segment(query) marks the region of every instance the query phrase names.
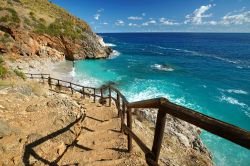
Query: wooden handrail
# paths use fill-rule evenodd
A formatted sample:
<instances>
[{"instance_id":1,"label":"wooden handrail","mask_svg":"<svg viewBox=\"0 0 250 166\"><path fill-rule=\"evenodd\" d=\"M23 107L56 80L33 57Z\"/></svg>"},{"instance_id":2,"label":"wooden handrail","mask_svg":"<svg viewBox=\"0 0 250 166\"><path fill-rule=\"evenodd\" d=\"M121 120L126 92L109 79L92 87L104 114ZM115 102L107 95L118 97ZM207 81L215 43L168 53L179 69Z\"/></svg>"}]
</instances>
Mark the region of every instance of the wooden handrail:
<instances>
[{"instance_id":1,"label":"wooden handrail","mask_svg":"<svg viewBox=\"0 0 250 166\"><path fill-rule=\"evenodd\" d=\"M166 102L161 104L161 111L163 111L166 113L185 121L203 129L218 136L222 137L246 148L250 149L250 132L228 123L219 120L208 116L190 109L180 106L170 102Z\"/></svg>"},{"instance_id":2,"label":"wooden handrail","mask_svg":"<svg viewBox=\"0 0 250 166\"><path fill-rule=\"evenodd\" d=\"M109 105L111 105L111 100L115 101L118 110L118 114L121 118L121 132L124 132L128 134L128 150L131 151L132 149L132 143L131 139L133 138L145 154L148 165L158 165L158 161L162 142L165 125L166 117L166 113L201 128L209 132L226 139L250 150L250 132L230 124L208 116L201 113L195 111L191 109L180 106L169 101L165 98L157 98L146 100L139 101L130 103L122 93L116 88L109 84L104 85L99 88L87 87L70 82L54 78L51 78L49 74L36 74L24 73L31 76L30 79L48 79L49 86L55 85L67 87L84 95L86 94L94 97L94 103L97 97L101 98L102 100L109 99ZM132 130L132 120L131 109L135 108L157 108L158 110L154 140L152 150L149 149ZM94 94L86 93L84 89L92 89ZM77 86L82 88L82 90L73 89L72 85ZM127 114L127 125L124 123L125 111ZM109 92L107 97L104 97L104 91L108 90ZM71 85L68 87L59 83L68 83ZM116 92L116 98L112 96L112 92ZM52 80L59 82L56 84L52 84ZM99 90L100 95L96 94ZM40 75L42 77L36 77ZM47 78L42 76L48 76Z\"/></svg>"}]
</instances>

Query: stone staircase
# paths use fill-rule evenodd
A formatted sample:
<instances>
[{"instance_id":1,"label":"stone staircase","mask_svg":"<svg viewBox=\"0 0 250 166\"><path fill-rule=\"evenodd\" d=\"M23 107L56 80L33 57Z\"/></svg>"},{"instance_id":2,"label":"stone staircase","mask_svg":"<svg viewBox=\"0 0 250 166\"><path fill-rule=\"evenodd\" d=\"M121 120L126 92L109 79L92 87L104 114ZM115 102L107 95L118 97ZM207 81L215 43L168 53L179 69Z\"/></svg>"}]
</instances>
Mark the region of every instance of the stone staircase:
<instances>
[{"instance_id":1,"label":"stone staircase","mask_svg":"<svg viewBox=\"0 0 250 166\"><path fill-rule=\"evenodd\" d=\"M109 107L94 103L90 100L79 100L78 98L78 102L84 107L86 116L84 120L81 125L82 129L80 135L78 136L76 145L70 147L59 162L58 165L106 165L134 165L136 160L129 159L131 154L127 153L127 135L120 133L120 118L118 118L118 113L114 106ZM138 162L137 165L141 165Z\"/></svg>"}]
</instances>

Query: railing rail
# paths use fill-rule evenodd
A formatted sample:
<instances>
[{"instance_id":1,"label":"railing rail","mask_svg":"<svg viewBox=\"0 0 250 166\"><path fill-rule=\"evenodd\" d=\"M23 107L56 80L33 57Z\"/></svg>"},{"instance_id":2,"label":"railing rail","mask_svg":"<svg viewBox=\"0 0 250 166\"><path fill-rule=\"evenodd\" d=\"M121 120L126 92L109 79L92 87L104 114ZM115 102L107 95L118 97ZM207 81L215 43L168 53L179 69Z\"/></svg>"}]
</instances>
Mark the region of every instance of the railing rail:
<instances>
[{"instance_id":1,"label":"railing rail","mask_svg":"<svg viewBox=\"0 0 250 166\"><path fill-rule=\"evenodd\" d=\"M92 96L95 103L98 96L100 98L100 102L105 103L103 100L109 99L109 106L111 106L112 99L115 103L118 111L118 114L121 119L121 133L125 132L128 137L128 151L131 152L132 150L132 138L136 142L145 154L146 160L149 165L158 165L158 161L160 153L165 126L166 118L166 114L168 114L192 124L218 136L226 139L250 150L250 132L233 125L224 122L187 108L178 105L171 102L164 98L158 98L146 100L135 102L128 102L125 96L116 88L109 84L101 86L100 88L87 87L70 82L54 78L51 78L49 74L37 74L25 73L28 78L34 79L38 79L47 80L50 87L53 85L57 86L59 90L63 87L70 88L73 95L74 91L82 94L83 96L87 95ZM154 108L158 109L156 124L153 143L152 150L146 146L140 138L133 132L132 127L132 113L131 109L135 108ZM108 89L108 96L105 97L104 94ZM127 116L127 124L125 124L125 113ZM70 85L68 86L64 85L65 83ZM79 87L77 89L72 86ZM54 80L57 83L53 83ZM112 93L116 93L113 96Z\"/></svg>"}]
</instances>

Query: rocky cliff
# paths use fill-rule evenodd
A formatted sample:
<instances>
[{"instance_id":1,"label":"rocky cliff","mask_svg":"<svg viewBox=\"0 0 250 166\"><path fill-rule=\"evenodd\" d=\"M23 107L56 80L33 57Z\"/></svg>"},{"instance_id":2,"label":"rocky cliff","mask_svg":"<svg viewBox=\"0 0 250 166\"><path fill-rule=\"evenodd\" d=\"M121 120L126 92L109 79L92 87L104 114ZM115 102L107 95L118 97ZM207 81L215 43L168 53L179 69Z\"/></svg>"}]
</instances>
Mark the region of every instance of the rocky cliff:
<instances>
[{"instance_id":1,"label":"rocky cliff","mask_svg":"<svg viewBox=\"0 0 250 166\"><path fill-rule=\"evenodd\" d=\"M47 0L0 0L0 53L5 53L5 54L30 57L34 58L45 57L60 59L74 60L85 59L90 59L107 58L113 50L105 45L101 37L92 32L92 31L88 24L82 20L68 13L68 12L52 3Z\"/></svg>"}]
</instances>

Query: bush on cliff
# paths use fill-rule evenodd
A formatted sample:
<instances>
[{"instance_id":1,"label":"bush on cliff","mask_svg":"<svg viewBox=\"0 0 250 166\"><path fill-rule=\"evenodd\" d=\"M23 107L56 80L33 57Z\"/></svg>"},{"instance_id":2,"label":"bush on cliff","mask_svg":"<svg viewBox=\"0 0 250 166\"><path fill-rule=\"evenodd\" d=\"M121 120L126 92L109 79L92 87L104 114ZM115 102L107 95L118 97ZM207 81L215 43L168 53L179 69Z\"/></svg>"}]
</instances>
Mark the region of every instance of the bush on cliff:
<instances>
[{"instance_id":1,"label":"bush on cliff","mask_svg":"<svg viewBox=\"0 0 250 166\"><path fill-rule=\"evenodd\" d=\"M0 56L0 78L6 77L5 76L7 73L7 69L4 65L4 61L1 55Z\"/></svg>"},{"instance_id":2,"label":"bush on cliff","mask_svg":"<svg viewBox=\"0 0 250 166\"><path fill-rule=\"evenodd\" d=\"M63 36L68 37L72 39L79 39L83 37L82 32L83 34L83 29L82 29L74 24L72 21L62 21L58 19L55 20L55 21L48 26L45 25L43 21L41 21L40 19L35 28L35 32L42 34L46 34L54 36Z\"/></svg>"},{"instance_id":3,"label":"bush on cliff","mask_svg":"<svg viewBox=\"0 0 250 166\"><path fill-rule=\"evenodd\" d=\"M16 13L15 9L11 8L2 8L1 6L0 11L7 10L10 15L6 15L0 18L0 20L1 22L10 23L10 25L19 25L21 21L19 17L17 11Z\"/></svg>"}]
</instances>

